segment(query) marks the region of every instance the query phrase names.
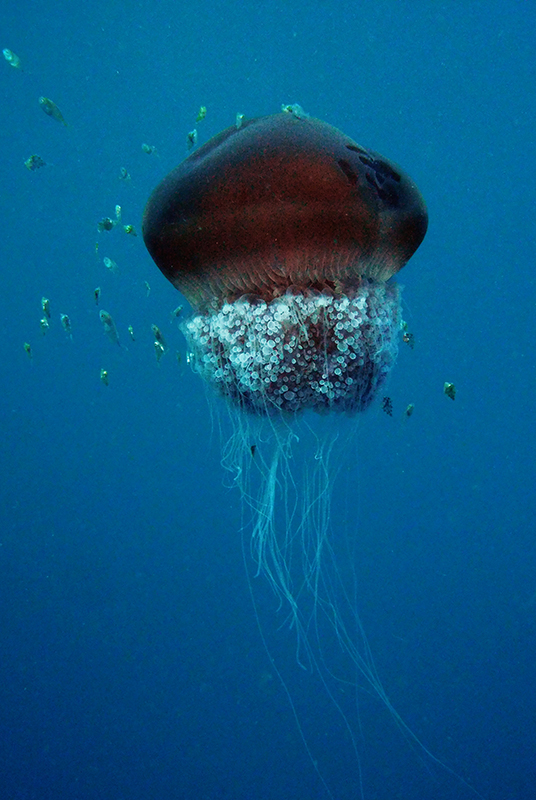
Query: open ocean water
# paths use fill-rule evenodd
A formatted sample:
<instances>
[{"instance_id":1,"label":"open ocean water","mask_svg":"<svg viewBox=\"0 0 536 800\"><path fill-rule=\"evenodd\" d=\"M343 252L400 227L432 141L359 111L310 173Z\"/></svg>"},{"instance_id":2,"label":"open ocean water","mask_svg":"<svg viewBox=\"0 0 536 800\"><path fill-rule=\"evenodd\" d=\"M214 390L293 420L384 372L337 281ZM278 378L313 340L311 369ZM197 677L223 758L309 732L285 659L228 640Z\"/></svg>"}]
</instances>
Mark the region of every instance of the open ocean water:
<instances>
[{"instance_id":1,"label":"open ocean water","mask_svg":"<svg viewBox=\"0 0 536 800\"><path fill-rule=\"evenodd\" d=\"M20 57L20 68L0 62L1 375L0 520L0 799L11 800L309 800L329 797L313 760L334 798L377 800L532 800L536 795L536 562L535 377L536 6L531 2L297 1L89 2L5 2L0 12L1 45ZM346 450L334 488L330 527L354 541L357 609L385 692L396 711L443 768L404 736L381 701L360 690L356 741L362 779L340 717L314 671L298 666L295 639L263 578L251 577L258 616L271 656L263 647L241 554L248 514L220 463L226 432L222 407L187 365L185 341L171 312L184 301L156 268L142 243L140 218L151 191L188 153L186 135L197 126L200 144L234 122L237 111L251 118L279 111L282 103L295 103L401 165L416 181L428 205L430 224L424 243L400 275L404 316L415 338L414 350L402 344L389 386L393 417L375 406L359 421L355 447ZM120 230L97 232L98 221L115 215L116 204L138 236ZM99 309L112 314L122 347L104 335ZM158 324L170 348L157 364L151 330ZM312 757L308 755L277 671L282 673ZM66 124L42 112L40 96L54 101ZM41 331L41 297L50 299L49 329ZM346 437L352 425L342 417L329 422ZM47 162L38 170L24 168L31 154ZM445 380L458 389L454 403L442 393ZM60 314L69 315L72 339L61 326ZM349 694L341 687L336 701L345 709ZM206 118L195 124L200 106L207 106Z\"/></svg>"}]
</instances>

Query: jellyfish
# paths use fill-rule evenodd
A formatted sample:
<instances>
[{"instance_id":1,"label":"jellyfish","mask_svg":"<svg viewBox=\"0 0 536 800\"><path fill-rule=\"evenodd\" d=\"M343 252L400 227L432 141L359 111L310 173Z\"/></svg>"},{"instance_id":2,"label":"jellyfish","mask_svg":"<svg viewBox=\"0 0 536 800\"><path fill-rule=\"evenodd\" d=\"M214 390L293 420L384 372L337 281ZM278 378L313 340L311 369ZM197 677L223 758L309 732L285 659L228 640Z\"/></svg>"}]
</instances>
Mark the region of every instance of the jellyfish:
<instances>
[{"instance_id":1,"label":"jellyfish","mask_svg":"<svg viewBox=\"0 0 536 800\"><path fill-rule=\"evenodd\" d=\"M330 497L338 459L333 456L342 415L355 419L371 405L385 383L396 358L401 324L399 288L393 278L419 247L427 230L427 210L416 184L394 163L362 146L331 125L302 113L299 107L232 125L192 153L156 187L146 206L143 222L144 243L157 266L190 303L194 313L181 324L194 370L222 397L234 424L222 458L242 492L244 512L250 519L250 537L243 547L253 555L254 576L265 575L276 595L280 611L295 634L298 665L318 671L323 686L338 707L336 673L330 666L326 642L336 639L347 659L404 728L379 681L352 599L330 538ZM352 747L357 751L355 726L341 707L340 712ZM302 737L328 796L334 796L306 739ZM311 448L309 456L292 457L303 445ZM323 636L327 625L333 635Z\"/></svg>"},{"instance_id":2,"label":"jellyfish","mask_svg":"<svg viewBox=\"0 0 536 800\"><path fill-rule=\"evenodd\" d=\"M396 357L399 321L399 295L396 283L388 280L405 265L422 241L428 224L425 204L415 184L393 163L365 148L326 123L294 113L284 112L231 126L192 154L157 187L144 210L143 234L147 248L159 268L198 312L184 328L197 369L203 378L245 410L262 415L296 414L305 410L351 412L366 410L383 384Z\"/></svg>"}]
</instances>

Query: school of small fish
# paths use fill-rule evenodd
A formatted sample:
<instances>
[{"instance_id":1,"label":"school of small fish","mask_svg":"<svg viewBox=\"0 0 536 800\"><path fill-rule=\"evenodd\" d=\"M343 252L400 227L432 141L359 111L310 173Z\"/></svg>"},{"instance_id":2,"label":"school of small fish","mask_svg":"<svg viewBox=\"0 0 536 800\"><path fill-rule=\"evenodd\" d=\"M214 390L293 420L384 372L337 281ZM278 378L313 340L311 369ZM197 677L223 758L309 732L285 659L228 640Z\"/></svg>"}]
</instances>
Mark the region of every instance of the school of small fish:
<instances>
[{"instance_id":1,"label":"school of small fish","mask_svg":"<svg viewBox=\"0 0 536 800\"><path fill-rule=\"evenodd\" d=\"M117 228L130 237L137 238L137 228L130 222L123 222L122 205L116 204L113 215L102 217L96 224L98 234L106 234ZM71 127L58 104L50 98L42 94L37 101L42 112L52 120L67 128ZM99 308L98 313L104 334L114 344L123 349L127 349L121 343L117 325L109 312ZM156 362L159 364L164 354L170 349L160 328L154 323L150 328ZM41 300L41 315L39 319L39 325L42 336L46 336L53 327L51 302L48 297L43 296ZM34 173L46 166L48 162L39 154L33 153L22 161L28 172ZM23 61L12 49L4 48L2 52L6 63L15 70L24 73ZM59 313L59 320L65 336L71 342L75 342L70 314ZM118 275L119 267L116 261L107 255L102 257L102 264L111 275ZM143 154L159 158L157 147L144 141L140 146ZM120 166L118 170L119 180L130 185L133 179L126 166ZM186 145L189 150L197 144L197 129L193 128L186 136ZM102 368L98 371L101 384L108 386L110 382L109 370ZM196 126L205 119L207 112L206 106L201 106L194 118ZM102 293L101 285L93 290L94 305L99 307ZM24 349L32 364L34 359L34 351L30 342L24 342ZM182 311L182 305L170 313L170 322L177 321ZM131 342L136 342L133 325L129 324L126 328ZM144 280L145 295L148 299L152 289L148 282ZM176 362L181 365L182 360L180 352L176 350ZM99 241L95 246L95 254L99 254Z\"/></svg>"}]
</instances>

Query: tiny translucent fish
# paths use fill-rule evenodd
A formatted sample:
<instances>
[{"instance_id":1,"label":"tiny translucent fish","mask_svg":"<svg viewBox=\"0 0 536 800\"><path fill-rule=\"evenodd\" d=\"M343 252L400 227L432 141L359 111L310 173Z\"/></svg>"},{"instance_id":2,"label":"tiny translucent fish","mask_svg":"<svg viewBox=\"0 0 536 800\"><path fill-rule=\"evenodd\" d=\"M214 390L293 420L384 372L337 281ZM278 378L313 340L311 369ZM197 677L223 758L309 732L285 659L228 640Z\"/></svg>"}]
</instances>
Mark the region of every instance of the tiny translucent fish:
<instances>
[{"instance_id":1,"label":"tiny translucent fish","mask_svg":"<svg viewBox=\"0 0 536 800\"><path fill-rule=\"evenodd\" d=\"M242 127L245 117L245 115L241 113L237 113L236 116L236 123L235 121L236 129L238 130Z\"/></svg>"},{"instance_id":2,"label":"tiny translucent fish","mask_svg":"<svg viewBox=\"0 0 536 800\"><path fill-rule=\"evenodd\" d=\"M284 104L280 107L282 111L294 115L298 119L305 119L309 118L309 114L298 104Z\"/></svg>"},{"instance_id":3,"label":"tiny translucent fish","mask_svg":"<svg viewBox=\"0 0 536 800\"><path fill-rule=\"evenodd\" d=\"M444 392L450 399L455 400L456 392L456 388L454 384L453 383L445 382L444 385Z\"/></svg>"},{"instance_id":4,"label":"tiny translucent fish","mask_svg":"<svg viewBox=\"0 0 536 800\"><path fill-rule=\"evenodd\" d=\"M108 371L104 369L100 369L100 379L103 384L107 386L109 385L109 378Z\"/></svg>"},{"instance_id":5,"label":"tiny translucent fish","mask_svg":"<svg viewBox=\"0 0 536 800\"><path fill-rule=\"evenodd\" d=\"M415 346L415 339L413 333L412 333L407 330L406 329L403 333L403 342L407 344L413 350Z\"/></svg>"},{"instance_id":6,"label":"tiny translucent fish","mask_svg":"<svg viewBox=\"0 0 536 800\"><path fill-rule=\"evenodd\" d=\"M123 228L126 233L135 237L137 236L137 232L132 224L128 224L123 226Z\"/></svg>"},{"instance_id":7,"label":"tiny translucent fish","mask_svg":"<svg viewBox=\"0 0 536 800\"><path fill-rule=\"evenodd\" d=\"M41 96L38 102L44 113L66 126L67 124L60 110L56 104L51 100L47 97Z\"/></svg>"},{"instance_id":8,"label":"tiny translucent fish","mask_svg":"<svg viewBox=\"0 0 536 800\"><path fill-rule=\"evenodd\" d=\"M144 281L144 283L146 290L146 297L149 297L151 290L150 283L149 285L148 281Z\"/></svg>"},{"instance_id":9,"label":"tiny translucent fish","mask_svg":"<svg viewBox=\"0 0 536 800\"><path fill-rule=\"evenodd\" d=\"M207 113L207 109L205 106L201 106L198 112L196 120L196 123L198 123L205 119Z\"/></svg>"},{"instance_id":10,"label":"tiny translucent fish","mask_svg":"<svg viewBox=\"0 0 536 800\"><path fill-rule=\"evenodd\" d=\"M40 168L46 166L46 163L39 155L33 154L24 161L25 167L30 171L35 171Z\"/></svg>"},{"instance_id":11,"label":"tiny translucent fish","mask_svg":"<svg viewBox=\"0 0 536 800\"><path fill-rule=\"evenodd\" d=\"M46 317L44 317L40 319L40 326L42 334L42 336L46 334L50 326L48 321Z\"/></svg>"},{"instance_id":12,"label":"tiny translucent fish","mask_svg":"<svg viewBox=\"0 0 536 800\"><path fill-rule=\"evenodd\" d=\"M128 181L132 180L131 179L131 175L130 174L125 167L121 167L120 169L119 180Z\"/></svg>"},{"instance_id":13,"label":"tiny translucent fish","mask_svg":"<svg viewBox=\"0 0 536 800\"><path fill-rule=\"evenodd\" d=\"M155 356L158 363L159 363L161 359L165 352L165 348L162 344L162 343L156 340L155 339L154 344Z\"/></svg>"},{"instance_id":14,"label":"tiny translucent fish","mask_svg":"<svg viewBox=\"0 0 536 800\"><path fill-rule=\"evenodd\" d=\"M104 328L105 332L112 342L118 345L120 345L117 329L112 317L109 313L104 310L101 310L99 316Z\"/></svg>"},{"instance_id":15,"label":"tiny translucent fish","mask_svg":"<svg viewBox=\"0 0 536 800\"><path fill-rule=\"evenodd\" d=\"M179 367L180 366L181 366L182 361L182 357L180 351L176 351L176 361Z\"/></svg>"},{"instance_id":16,"label":"tiny translucent fish","mask_svg":"<svg viewBox=\"0 0 536 800\"><path fill-rule=\"evenodd\" d=\"M43 311L46 316L50 319L51 316L50 303L49 299L45 297L42 297L41 302L41 306Z\"/></svg>"},{"instance_id":17,"label":"tiny translucent fish","mask_svg":"<svg viewBox=\"0 0 536 800\"><path fill-rule=\"evenodd\" d=\"M21 63L20 59L14 52L7 48L4 48L2 52L5 59L11 66L17 69L21 69Z\"/></svg>"},{"instance_id":18,"label":"tiny translucent fish","mask_svg":"<svg viewBox=\"0 0 536 800\"><path fill-rule=\"evenodd\" d=\"M198 136L197 131L196 129L191 130L193 131L188 132L186 141L188 149L191 149L196 145Z\"/></svg>"},{"instance_id":19,"label":"tiny translucent fish","mask_svg":"<svg viewBox=\"0 0 536 800\"><path fill-rule=\"evenodd\" d=\"M405 414L405 416L409 418L413 413L415 408L414 404L409 403L404 412Z\"/></svg>"},{"instance_id":20,"label":"tiny translucent fish","mask_svg":"<svg viewBox=\"0 0 536 800\"><path fill-rule=\"evenodd\" d=\"M31 360L33 356L31 348L31 345L27 342L25 342L23 346L25 351Z\"/></svg>"},{"instance_id":21,"label":"tiny translucent fish","mask_svg":"<svg viewBox=\"0 0 536 800\"><path fill-rule=\"evenodd\" d=\"M181 314L183 310L183 306L179 305L172 311L170 315L171 321L172 321L178 318Z\"/></svg>"},{"instance_id":22,"label":"tiny translucent fish","mask_svg":"<svg viewBox=\"0 0 536 800\"><path fill-rule=\"evenodd\" d=\"M166 351L168 348L166 341L161 331L156 324L152 324L151 329L153 334L156 342L160 343L163 347Z\"/></svg>"},{"instance_id":23,"label":"tiny translucent fish","mask_svg":"<svg viewBox=\"0 0 536 800\"><path fill-rule=\"evenodd\" d=\"M132 341L135 341L134 330L132 325L129 325L128 328L128 332Z\"/></svg>"},{"instance_id":24,"label":"tiny translucent fish","mask_svg":"<svg viewBox=\"0 0 536 800\"><path fill-rule=\"evenodd\" d=\"M115 208L115 212L116 218L118 222L121 222L122 218L122 209L120 205L116 205Z\"/></svg>"},{"instance_id":25,"label":"tiny translucent fish","mask_svg":"<svg viewBox=\"0 0 536 800\"><path fill-rule=\"evenodd\" d=\"M111 231L115 226L116 222L109 217L104 217L97 223L97 227L99 232L107 231Z\"/></svg>"},{"instance_id":26,"label":"tiny translucent fish","mask_svg":"<svg viewBox=\"0 0 536 800\"><path fill-rule=\"evenodd\" d=\"M69 337L72 341L72 335L71 322L69 316L66 314L60 314L60 318L62 326L65 332Z\"/></svg>"},{"instance_id":27,"label":"tiny translucent fish","mask_svg":"<svg viewBox=\"0 0 536 800\"><path fill-rule=\"evenodd\" d=\"M150 145L146 143L142 143L141 148L143 152L149 155L156 155L157 153L157 149L154 145Z\"/></svg>"},{"instance_id":28,"label":"tiny translucent fish","mask_svg":"<svg viewBox=\"0 0 536 800\"><path fill-rule=\"evenodd\" d=\"M104 257L103 262L106 268L112 272L113 274L117 274L118 272L118 267L117 263L108 257Z\"/></svg>"},{"instance_id":29,"label":"tiny translucent fish","mask_svg":"<svg viewBox=\"0 0 536 800\"><path fill-rule=\"evenodd\" d=\"M100 287L96 287L94 291L94 297L96 305L100 304L99 303L100 296L101 292L101 288Z\"/></svg>"}]
</instances>

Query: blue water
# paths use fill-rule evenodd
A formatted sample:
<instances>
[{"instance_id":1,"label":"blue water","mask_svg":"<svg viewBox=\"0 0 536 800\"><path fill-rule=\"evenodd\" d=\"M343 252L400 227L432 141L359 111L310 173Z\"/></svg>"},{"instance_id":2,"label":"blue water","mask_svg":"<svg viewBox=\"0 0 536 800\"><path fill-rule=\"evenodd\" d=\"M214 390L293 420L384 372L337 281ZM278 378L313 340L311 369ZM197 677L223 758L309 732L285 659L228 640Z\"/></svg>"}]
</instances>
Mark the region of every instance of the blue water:
<instances>
[{"instance_id":1,"label":"blue water","mask_svg":"<svg viewBox=\"0 0 536 800\"><path fill-rule=\"evenodd\" d=\"M11 800L112 799L298 800L327 797L301 741L291 709L260 639L242 561L240 494L224 485L216 405L186 364L184 340L169 314L182 300L147 256L140 233L143 206L157 182L187 154L185 139L202 104L209 111L198 127L201 143L235 121L235 113L262 116L294 102L398 163L415 179L428 204L431 225L423 245L401 274L406 317L417 342L414 351L403 345L389 389L395 415L369 410L359 427L357 453L344 462L332 509L333 531L355 532L359 612L385 689L398 712L426 747L488 800L529 800L536 795L536 574L534 432L535 231L535 7L524 2L274 2L56 2L27 2L1 10L2 43L20 56L23 72L0 62L1 343L0 680L0 796ZM363 693L358 735L366 799L443 800L475 797L461 782L410 747L380 703ZM311 751L338 800L358 797L356 773L336 714L314 675L297 666L294 640L257 578L260 621L299 714ZM118 205L139 234L97 233L97 222ZM104 336L92 292L101 286L101 305L115 318L123 348ZM159 324L171 348L157 365L150 325ZM57 103L69 127L46 116L37 103L42 94ZM51 301L50 330L40 335L41 296ZM48 166L30 173L23 163L35 152ZM443 381L454 381L458 391L454 403L443 394ZM60 312L72 319L72 341L60 327ZM118 262L118 274L105 270L103 256ZM132 181L119 181L120 167L128 168ZM142 142L156 146L158 154L142 153ZM99 381L100 369L109 370L109 387ZM402 411L411 401L416 412L407 420Z\"/></svg>"}]
</instances>

